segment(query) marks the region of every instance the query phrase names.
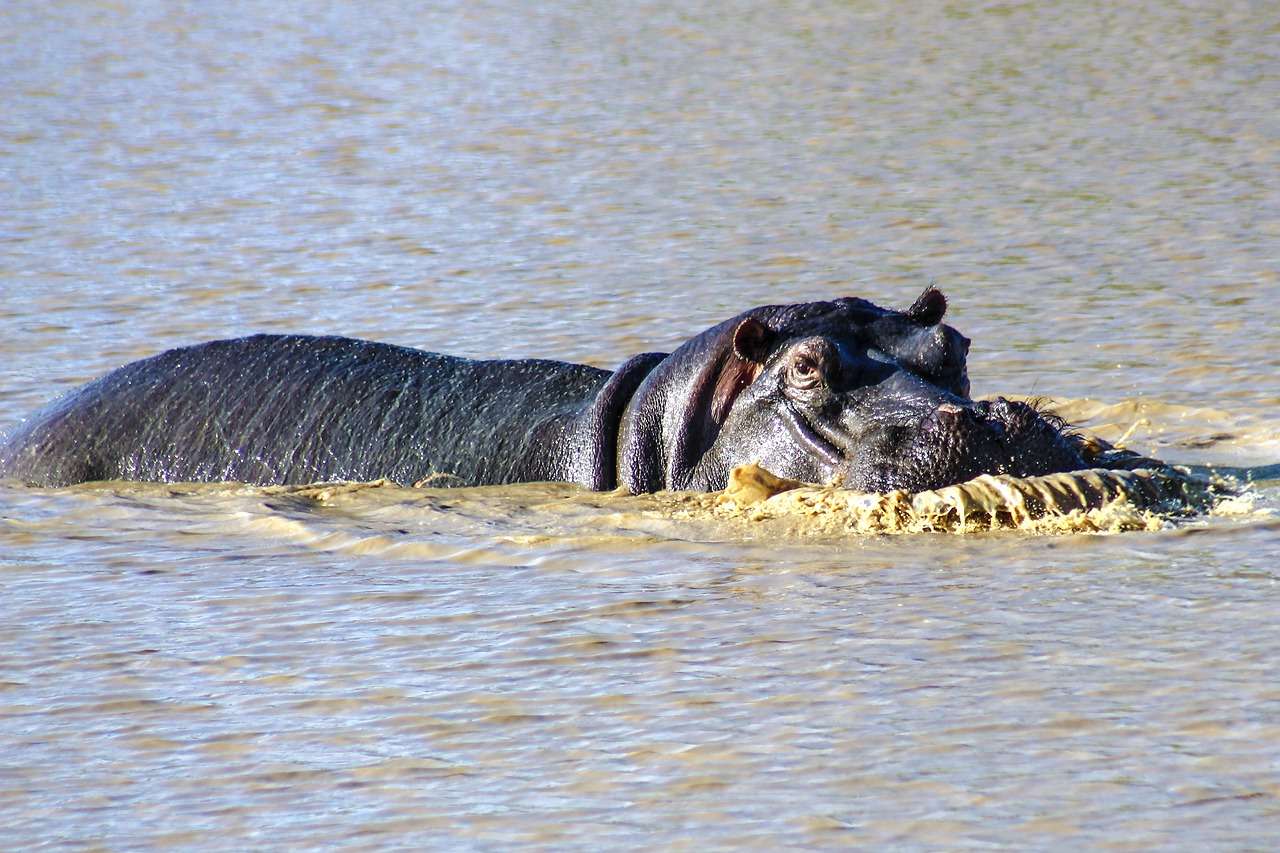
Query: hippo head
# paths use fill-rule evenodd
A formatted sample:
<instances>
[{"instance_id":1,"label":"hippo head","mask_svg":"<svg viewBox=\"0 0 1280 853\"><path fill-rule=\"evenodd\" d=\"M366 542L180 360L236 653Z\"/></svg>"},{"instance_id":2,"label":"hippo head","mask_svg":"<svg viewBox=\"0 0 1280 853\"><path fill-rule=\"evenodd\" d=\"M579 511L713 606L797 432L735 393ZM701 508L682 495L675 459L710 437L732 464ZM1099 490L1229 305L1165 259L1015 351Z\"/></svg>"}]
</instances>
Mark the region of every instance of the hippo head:
<instances>
[{"instance_id":1,"label":"hippo head","mask_svg":"<svg viewBox=\"0 0 1280 853\"><path fill-rule=\"evenodd\" d=\"M722 489L733 466L756 461L778 475L807 482L839 482L856 491L925 490L967 480L985 472L1030 476L1086 467L1076 440L1057 419L1021 402L970 400L966 362L970 340L941 322L947 303L941 292L929 287L906 312L890 311L858 298L756 308L712 328L681 346L651 372L640 386L622 419L618 452L618 481L637 493L664 488L704 490Z\"/></svg>"}]
</instances>

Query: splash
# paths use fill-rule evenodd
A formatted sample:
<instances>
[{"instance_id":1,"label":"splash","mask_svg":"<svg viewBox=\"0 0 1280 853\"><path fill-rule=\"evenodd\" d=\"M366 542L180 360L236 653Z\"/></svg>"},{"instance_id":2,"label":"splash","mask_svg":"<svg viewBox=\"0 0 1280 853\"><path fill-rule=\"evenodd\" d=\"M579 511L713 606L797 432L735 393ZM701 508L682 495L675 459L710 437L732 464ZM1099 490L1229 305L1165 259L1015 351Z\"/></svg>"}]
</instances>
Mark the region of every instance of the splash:
<instances>
[{"instance_id":1,"label":"splash","mask_svg":"<svg viewBox=\"0 0 1280 853\"><path fill-rule=\"evenodd\" d=\"M791 539L836 538L860 535L937 532L964 533L1010 530L1033 534L1107 533L1161 529L1193 514L1249 517L1256 513L1250 490L1238 491L1240 483L1192 473L1113 449L1095 457L1095 462L1118 465L1035 477L986 476L931 491L866 493L784 479L755 464L736 467L722 493L672 492L632 495L622 490L600 493L557 482L474 488L402 487L388 480L252 488L247 491L297 503L299 517L316 524L307 506L358 508L365 520L410 508L419 525L448 532L473 521L487 530L500 521L507 541L525 545L572 540L587 547L607 547L672 538L710 539L775 536ZM325 547L387 547L384 535L369 543L351 543L327 528L316 544ZM1152 463L1151 467L1136 466L1138 460Z\"/></svg>"},{"instance_id":2,"label":"splash","mask_svg":"<svg viewBox=\"0 0 1280 853\"><path fill-rule=\"evenodd\" d=\"M702 507L720 516L754 522L784 520L796 533L847 534L942 532L964 533L1008 529L1040 533L1102 532L1160 529L1170 518L1210 509L1220 497L1220 485L1169 468L1125 470L1093 469L1025 478L985 474L970 481L938 489L911 493L901 490L870 494L785 480L754 464L736 467L725 490L702 501Z\"/></svg>"}]
</instances>

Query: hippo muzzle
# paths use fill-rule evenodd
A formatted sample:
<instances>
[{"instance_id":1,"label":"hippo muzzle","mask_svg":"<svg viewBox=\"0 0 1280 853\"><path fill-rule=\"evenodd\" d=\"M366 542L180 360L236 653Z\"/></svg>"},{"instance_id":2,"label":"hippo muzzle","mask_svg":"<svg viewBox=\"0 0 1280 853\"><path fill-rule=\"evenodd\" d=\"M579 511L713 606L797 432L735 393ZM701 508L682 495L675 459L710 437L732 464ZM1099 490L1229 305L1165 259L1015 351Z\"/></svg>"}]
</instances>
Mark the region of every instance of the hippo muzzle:
<instances>
[{"instance_id":1,"label":"hippo muzzle","mask_svg":"<svg viewBox=\"0 0 1280 853\"><path fill-rule=\"evenodd\" d=\"M998 398L991 401L944 402L916 422L888 430L884 443L872 442L852 455L843 480L847 486L863 491L884 491L901 488L912 492L938 488L971 479L981 474L1007 474L1020 477L1034 476L1086 467L1073 436L1064 432L1060 421L1028 404Z\"/></svg>"}]
</instances>

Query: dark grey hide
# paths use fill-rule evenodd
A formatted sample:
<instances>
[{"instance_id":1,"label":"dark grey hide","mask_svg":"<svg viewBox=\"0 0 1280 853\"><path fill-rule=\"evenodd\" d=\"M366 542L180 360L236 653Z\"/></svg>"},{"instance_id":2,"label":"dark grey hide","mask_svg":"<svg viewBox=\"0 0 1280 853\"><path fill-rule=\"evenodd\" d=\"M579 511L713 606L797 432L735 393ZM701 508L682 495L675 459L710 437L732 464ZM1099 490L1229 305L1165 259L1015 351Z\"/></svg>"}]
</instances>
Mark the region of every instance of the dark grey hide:
<instances>
[{"instance_id":1,"label":"dark grey hide","mask_svg":"<svg viewBox=\"0 0 1280 853\"><path fill-rule=\"evenodd\" d=\"M932 488L987 472L1031 475L1084 467L1076 439L1026 404L970 401L965 362L969 341L941 321L946 300L931 288L906 312L889 311L857 298L752 309L693 338L673 352L637 355L615 371L547 360L474 361L378 343L333 337L263 335L178 349L126 365L54 402L17 428L0 448L0 476L51 487L91 480L236 481L266 484L387 478L403 484L474 485L546 480L570 481L597 490L623 485L633 491L723 489L732 466L754 460L783 476L868 490Z\"/></svg>"}]
</instances>

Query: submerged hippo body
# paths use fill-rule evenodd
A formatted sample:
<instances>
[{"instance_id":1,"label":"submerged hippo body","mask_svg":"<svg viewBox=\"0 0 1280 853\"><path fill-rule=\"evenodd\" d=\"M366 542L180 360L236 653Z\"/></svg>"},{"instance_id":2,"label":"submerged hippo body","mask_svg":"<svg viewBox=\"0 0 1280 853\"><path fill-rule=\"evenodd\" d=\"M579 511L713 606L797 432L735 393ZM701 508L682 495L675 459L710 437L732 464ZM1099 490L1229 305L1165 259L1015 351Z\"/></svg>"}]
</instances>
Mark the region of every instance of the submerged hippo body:
<instances>
[{"instance_id":1,"label":"submerged hippo body","mask_svg":"<svg viewBox=\"0 0 1280 853\"><path fill-rule=\"evenodd\" d=\"M387 478L403 484L476 485L545 480L570 481L598 490L624 486L633 491L722 489L733 466L754 461L782 476L814 483L836 480L863 491L935 488L988 472L1030 476L1084 467L1077 439L1024 403L970 401L966 362L969 341L941 321L947 301L931 288L906 312L889 311L857 298L755 308L705 331L669 354L649 353L632 358L615 371L546 360L475 361L379 343L334 337L262 335L177 349L123 366L35 413L0 445L0 477L51 487L92 480L237 481L265 484Z\"/></svg>"}]
</instances>

